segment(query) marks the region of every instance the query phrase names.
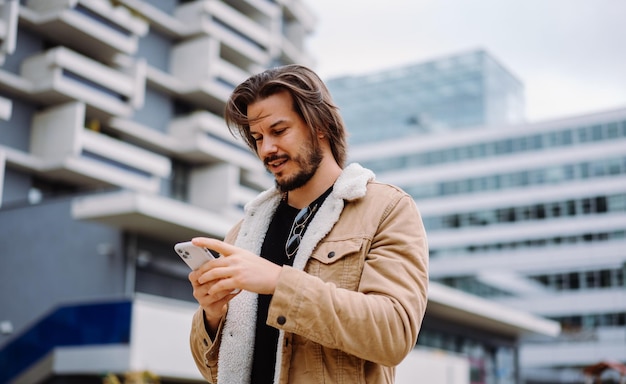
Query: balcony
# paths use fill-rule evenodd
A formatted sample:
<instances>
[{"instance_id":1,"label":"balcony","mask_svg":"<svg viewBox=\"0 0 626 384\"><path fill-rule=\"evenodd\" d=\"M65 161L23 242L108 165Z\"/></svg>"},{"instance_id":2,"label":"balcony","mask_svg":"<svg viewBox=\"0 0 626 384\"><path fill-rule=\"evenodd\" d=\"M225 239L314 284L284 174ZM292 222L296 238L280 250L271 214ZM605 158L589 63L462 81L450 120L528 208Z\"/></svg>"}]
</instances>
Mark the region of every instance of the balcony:
<instances>
[{"instance_id":1,"label":"balcony","mask_svg":"<svg viewBox=\"0 0 626 384\"><path fill-rule=\"evenodd\" d=\"M87 220L118 228L122 230L145 235L172 243L198 236L208 236L218 238L223 238L227 232L236 222L240 214L236 215L220 214L194 205L158 195L128 191L122 191L96 194L75 199L72 203L72 217L77 220Z\"/></svg>"},{"instance_id":2,"label":"balcony","mask_svg":"<svg viewBox=\"0 0 626 384\"><path fill-rule=\"evenodd\" d=\"M84 186L88 188L117 187L152 193L158 193L162 179L169 176L171 169L170 160L166 157L85 128L85 104L73 102L53 107L37 113L33 119L29 154L3 146L7 164L44 177Z\"/></svg>"},{"instance_id":3,"label":"balcony","mask_svg":"<svg viewBox=\"0 0 626 384\"><path fill-rule=\"evenodd\" d=\"M224 236L228 230L241 216L241 208L256 196L260 190L271 187L273 181L264 171L260 161L246 148L229 134L221 118L204 111L171 121L168 134L156 133L149 128L127 120L116 118L108 122L121 136L131 138L133 142L142 139L141 145L192 164L190 173L186 179L187 202L139 191L125 191L97 194L76 199L72 205L72 214L75 219L96 221L104 224L166 240L175 241L204 234L220 238Z\"/></svg>"},{"instance_id":4,"label":"balcony","mask_svg":"<svg viewBox=\"0 0 626 384\"><path fill-rule=\"evenodd\" d=\"M273 40L281 46L279 48L283 62L292 62L312 66L315 60L305 51L304 44L307 35L312 33L316 20L312 13L302 1L298 0L283 0L278 2L282 5L283 12L282 27L279 36Z\"/></svg>"},{"instance_id":5,"label":"balcony","mask_svg":"<svg viewBox=\"0 0 626 384\"><path fill-rule=\"evenodd\" d=\"M226 47L222 41L214 37L201 36L193 39L186 40L176 45L172 50L170 58L171 84L169 88L174 90L181 97L194 103L209 109L216 113L220 113L232 91L236 86L250 76L251 72L240 68L245 67L259 69L252 66L252 62L247 62L243 65L236 65L232 63L237 59L225 57ZM266 58L260 58L265 62L269 60ZM154 70L149 74L154 75Z\"/></svg>"},{"instance_id":6,"label":"balcony","mask_svg":"<svg viewBox=\"0 0 626 384\"><path fill-rule=\"evenodd\" d=\"M280 15L280 9L268 2L251 2L231 1L231 6L225 2L213 0L203 0L189 3L178 7L174 16L197 33L218 39L243 58L247 57L251 62L264 66L269 65L272 36L272 32L278 29L278 22ZM248 69L242 65L242 69Z\"/></svg>"},{"instance_id":7,"label":"balcony","mask_svg":"<svg viewBox=\"0 0 626 384\"><path fill-rule=\"evenodd\" d=\"M111 62L117 54L131 55L136 52L139 38L147 33L148 25L144 20L132 14L127 8L120 6L113 6L111 1L97 0L61 0L57 1L43 0L30 0L20 10L21 21L40 34L48 36L56 42L104 62Z\"/></svg>"},{"instance_id":8,"label":"balcony","mask_svg":"<svg viewBox=\"0 0 626 384\"><path fill-rule=\"evenodd\" d=\"M0 5L0 65L4 63L5 56L14 52L16 42L17 28L18 23L19 1L3 1Z\"/></svg>"},{"instance_id":9,"label":"balcony","mask_svg":"<svg viewBox=\"0 0 626 384\"><path fill-rule=\"evenodd\" d=\"M222 46L222 54L225 59L246 72L255 73L269 65L271 49L272 37L279 29L280 8L270 2L260 0L238 1L218 1L210 0L190 2L177 7L173 15L168 14L157 8L145 2L138 0L118 0L118 2L146 19L154 30L174 40L181 41L201 37L211 37L219 41Z\"/></svg>"},{"instance_id":10,"label":"balcony","mask_svg":"<svg viewBox=\"0 0 626 384\"><path fill-rule=\"evenodd\" d=\"M263 172L263 168L260 162L241 141L231 135L221 117L206 111L199 111L187 116L172 120L169 126L169 135L177 139L180 144L176 151L178 156L192 163L209 163L222 162L231 163L248 170Z\"/></svg>"},{"instance_id":11,"label":"balcony","mask_svg":"<svg viewBox=\"0 0 626 384\"><path fill-rule=\"evenodd\" d=\"M57 47L28 58L23 61L21 68L21 77L10 79L10 74L4 73L11 81L6 81L4 86L46 105L53 105L71 101L81 101L86 104L88 114L99 117L105 117L113 115L122 116L130 116L135 108L143 106L146 66L145 61L139 60L118 68L111 68L86 57L64 47Z\"/></svg>"}]
</instances>

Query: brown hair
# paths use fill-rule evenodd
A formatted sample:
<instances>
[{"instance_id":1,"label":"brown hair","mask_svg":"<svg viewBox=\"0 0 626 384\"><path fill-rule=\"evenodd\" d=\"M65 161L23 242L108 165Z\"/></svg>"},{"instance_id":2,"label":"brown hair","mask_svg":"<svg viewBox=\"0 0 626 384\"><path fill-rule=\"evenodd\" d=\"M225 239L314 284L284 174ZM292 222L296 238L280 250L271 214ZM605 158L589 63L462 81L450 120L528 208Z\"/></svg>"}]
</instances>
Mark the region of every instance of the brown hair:
<instances>
[{"instance_id":1,"label":"brown hair","mask_svg":"<svg viewBox=\"0 0 626 384\"><path fill-rule=\"evenodd\" d=\"M346 132L343 121L336 107L326 86L316 73L301 65L293 64L270 69L252 76L235 88L230 97L225 107L224 118L228 127L232 134L241 136L255 153L257 152L256 142L250 134L250 121L247 115L248 106L255 102L284 91L289 92L293 100L293 109L303 120L309 128L311 137L317 141L317 135L321 134L328 138L333 156L338 165L343 168L346 160Z\"/></svg>"}]
</instances>

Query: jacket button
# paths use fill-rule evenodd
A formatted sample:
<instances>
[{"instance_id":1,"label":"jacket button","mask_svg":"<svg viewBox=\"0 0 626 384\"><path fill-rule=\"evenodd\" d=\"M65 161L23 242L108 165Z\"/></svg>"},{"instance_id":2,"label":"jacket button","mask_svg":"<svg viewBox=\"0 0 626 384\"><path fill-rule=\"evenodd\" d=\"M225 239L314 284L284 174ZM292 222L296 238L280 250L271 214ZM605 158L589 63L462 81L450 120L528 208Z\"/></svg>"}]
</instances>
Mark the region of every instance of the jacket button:
<instances>
[{"instance_id":1,"label":"jacket button","mask_svg":"<svg viewBox=\"0 0 626 384\"><path fill-rule=\"evenodd\" d=\"M281 315L282 316L278 316L277 321L278 324L280 325L284 325L286 323L286 319L285 317Z\"/></svg>"},{"instance_id":2,"label":"jacket button","mask_svg":"<svg viewBox=\"0 0 626 384\"><path fill-rule=\"evenodd\" d=\"M333 251L332 251L328 253L327 257L329 258L333 258L335 256L335 252Z\"/></svg>"}]
</instances>

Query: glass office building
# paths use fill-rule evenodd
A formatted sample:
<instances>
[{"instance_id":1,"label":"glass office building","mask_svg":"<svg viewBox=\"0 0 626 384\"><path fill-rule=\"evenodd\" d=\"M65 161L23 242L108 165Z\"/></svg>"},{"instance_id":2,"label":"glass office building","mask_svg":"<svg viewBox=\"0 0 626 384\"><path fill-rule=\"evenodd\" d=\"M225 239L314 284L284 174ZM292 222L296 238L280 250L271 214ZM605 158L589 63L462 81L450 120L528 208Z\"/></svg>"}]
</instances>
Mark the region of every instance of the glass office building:
<instances>
[{"instance_id":1,"label":"glass office building","mask_svg":"<svg viewBox=\"0 0 626 384\"><path fill-rule=\"evenodd\" d=\"M579 383L584 381L582 368L606 360L626 362L626 108L541 122L506 124L502 121L461 130L452 128L399 139L392 135L382 142L369 133L378 129L386 134L386 126L352 129L354 143L350 158L374 170L379 180L399 185L414 197L423 215L429 238L431 253L430 273L433 280L514 308L523 309L561 323L563 331L558 338L529 337L525 339L520 351L521 382L528 384ZM391 111L384 105L378 113L388 112L390 121L404 113L403 106ZM345 111L353 111L347 99L341 99L338 106ZM348 116L345 120L354 124L360 117ZM403 93L405 88L398 87L395 93ZM497 116L507 115L503 109Z\"/></svg>"},{"instance_id":2,"label":"glass office building","mask_svg":"<svg viewBox=\"0 0 626 384\"><path fill-rule=\"evenodd\" d=\"M479 50L404 67L387 70L367 75L335 78L328 81L328 86L341 110L351 135L350 142L356 144L395 137L419 136L425 133L449 129L461 130L477 126L522 122L524 115L523 84L491 56L484 51Z\"/></svg>"}]
</instances>

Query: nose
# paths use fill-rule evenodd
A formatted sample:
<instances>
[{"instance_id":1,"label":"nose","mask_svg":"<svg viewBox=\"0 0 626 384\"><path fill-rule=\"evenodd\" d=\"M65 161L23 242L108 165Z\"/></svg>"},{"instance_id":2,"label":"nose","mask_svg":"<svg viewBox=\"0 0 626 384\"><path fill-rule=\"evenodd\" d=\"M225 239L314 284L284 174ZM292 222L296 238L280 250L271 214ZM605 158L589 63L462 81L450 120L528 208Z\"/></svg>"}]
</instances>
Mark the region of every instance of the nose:
<instances>
[{"instance_id":1,"label":"nose","mask_svg":"<svg viewBox=\"0 0 626 384\"><path fill-rule=\"evenodd\" d=\"M262 159L268 156L269 155L277 152L277 148L275 140L269 137L265 138L265 137L259 142L261 143L257 143L257 148L258 156Z\"/></svg>"}]
</instances>

